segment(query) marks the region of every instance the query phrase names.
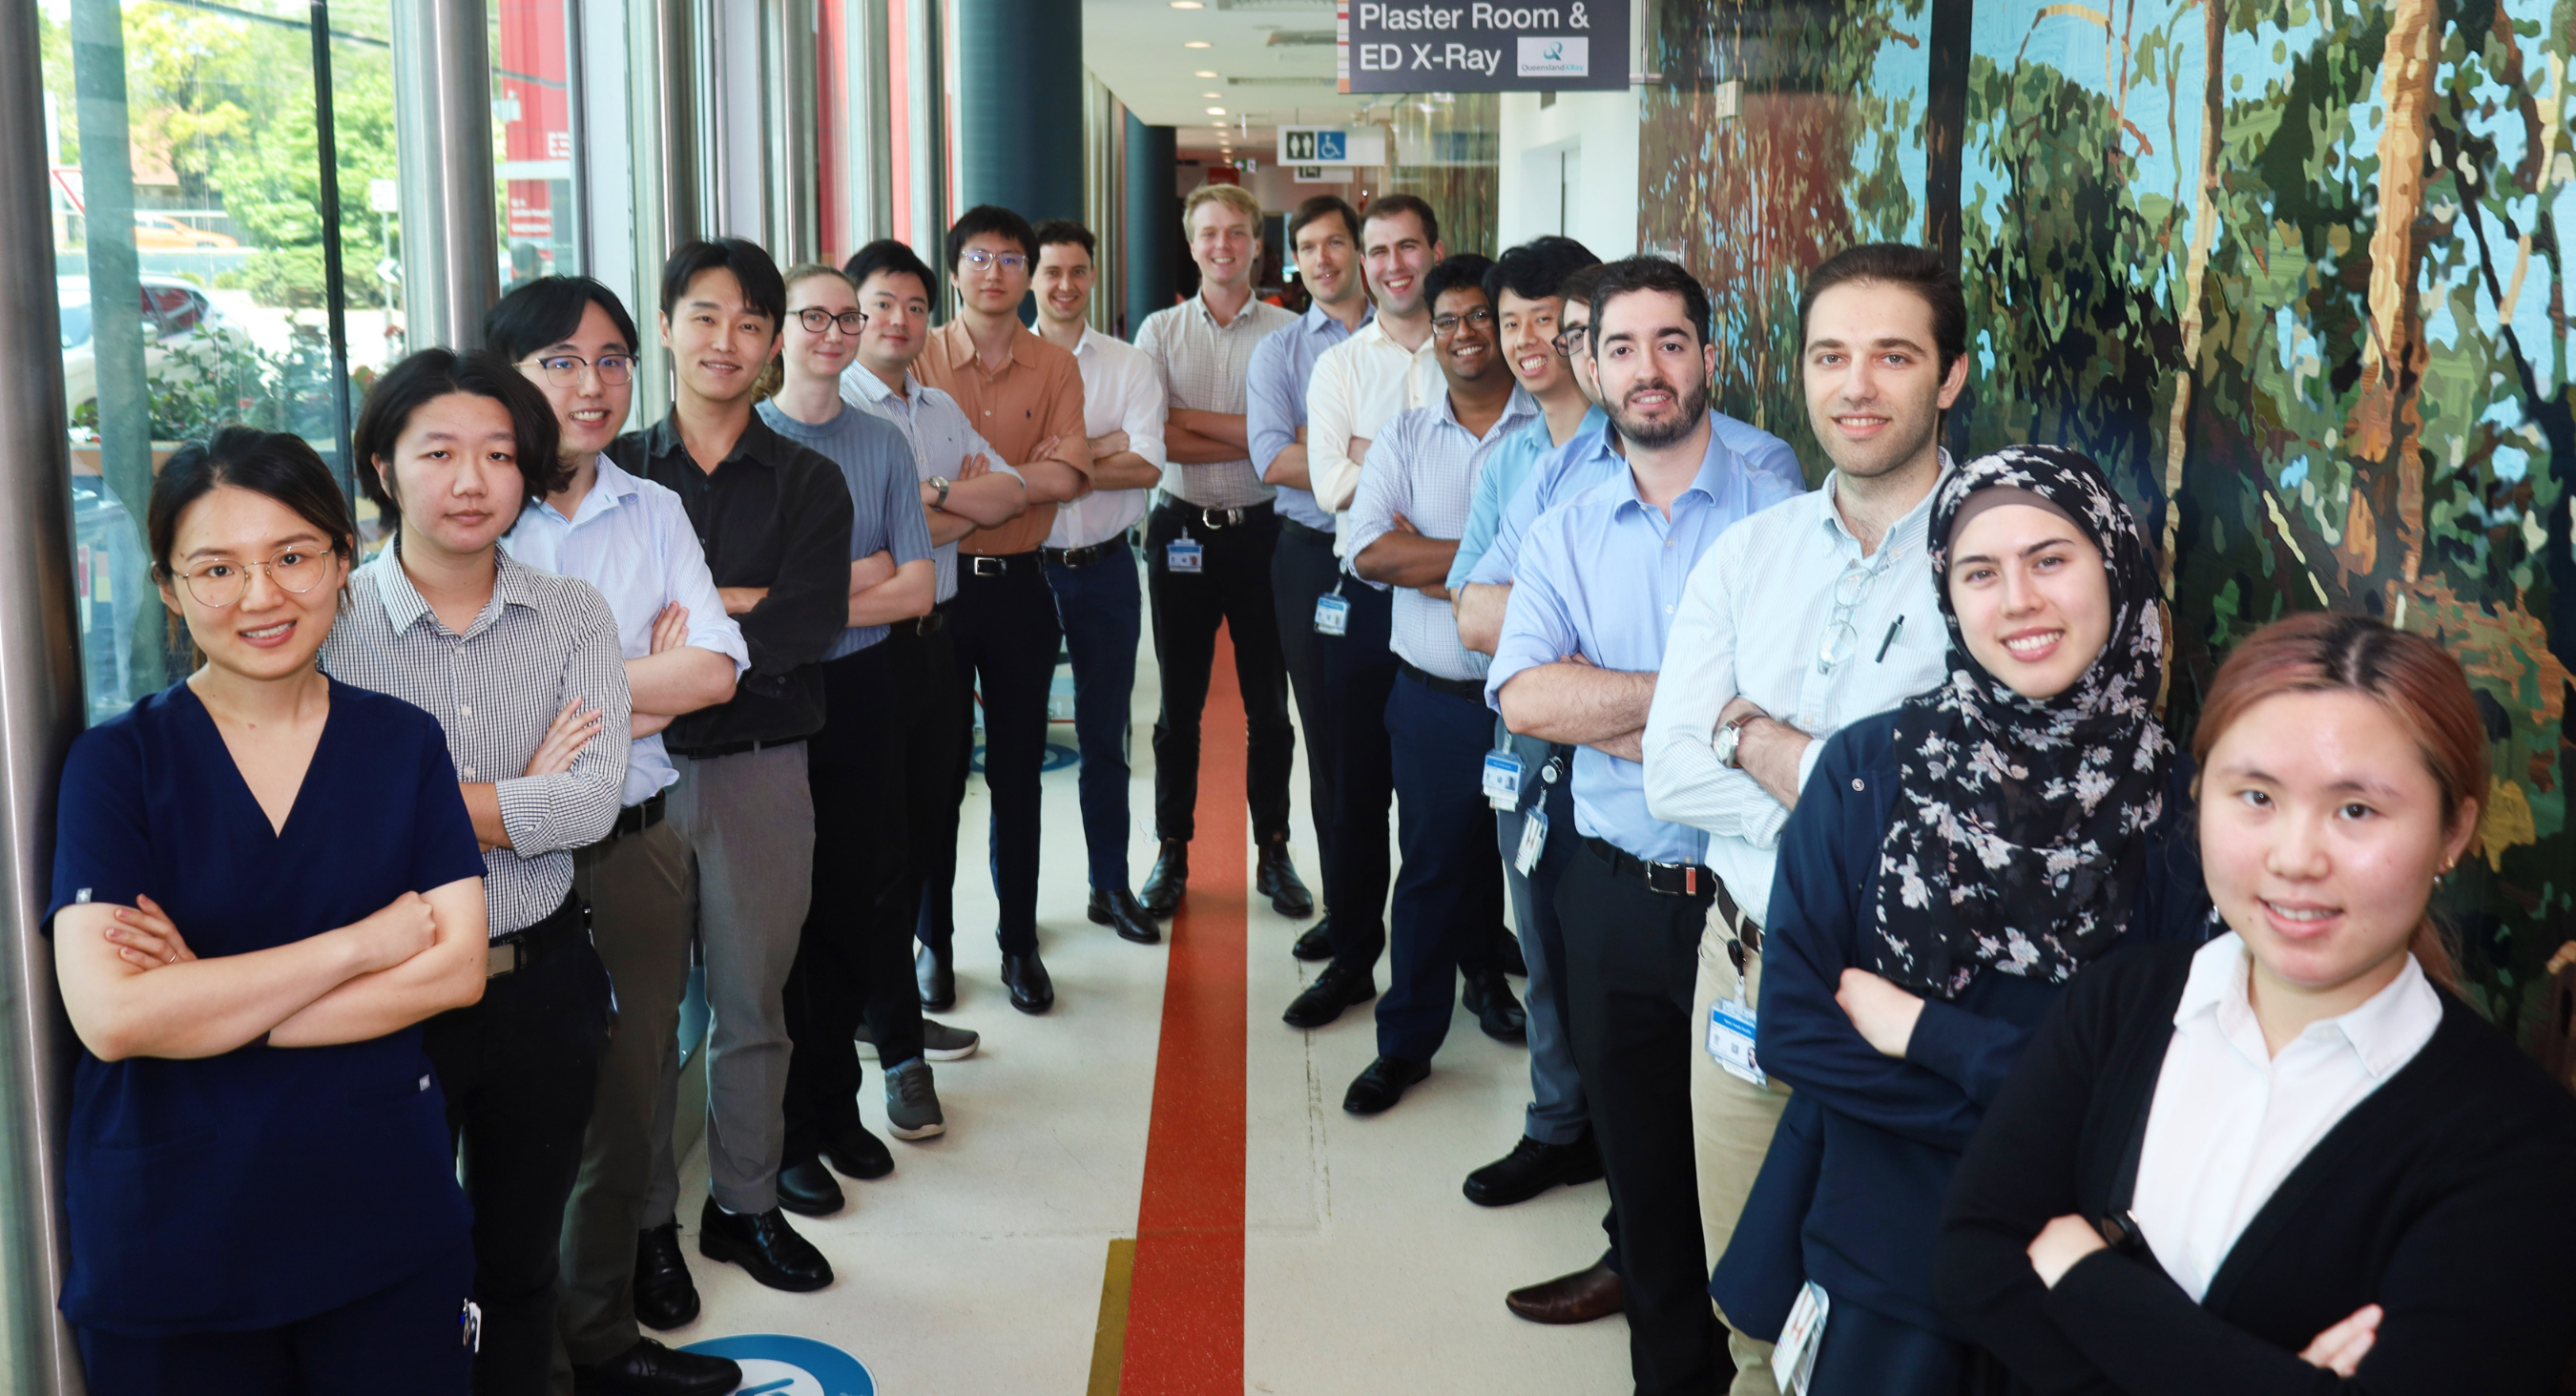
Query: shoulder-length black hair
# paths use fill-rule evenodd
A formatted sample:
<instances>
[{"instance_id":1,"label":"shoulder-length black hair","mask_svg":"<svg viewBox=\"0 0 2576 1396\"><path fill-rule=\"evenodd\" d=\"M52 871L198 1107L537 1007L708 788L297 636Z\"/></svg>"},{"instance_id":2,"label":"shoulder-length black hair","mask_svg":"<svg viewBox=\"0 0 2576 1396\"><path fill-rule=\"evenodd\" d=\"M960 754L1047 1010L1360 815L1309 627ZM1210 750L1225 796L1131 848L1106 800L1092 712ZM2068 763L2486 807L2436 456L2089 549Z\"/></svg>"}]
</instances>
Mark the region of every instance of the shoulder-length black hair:
<instances>
[{"instance_id":1,"label":"shoulder-length black hair","mask_svg":"<svg viewBox=\"0 0 2576 1396\"><path fill-rule=\"evenodd\" d=\"M569 480L569 468L558 457L560 426L552 408L540 390L514 366L490 353L461 355L441 347L416 352L391 368L369 391L351 437L362 489L378 506L390 528L399 521L400 503L383 477L398 440L413 414L424 404L439 397L459 393L497 400L507 411L514 427L516 463L526 500L540 499Z\"/></svg>"},{"instance_id":2,"label":"shoulder-length black hair","mask_svg":"<svg viewBox=\"0 0 2576 1396\"><path fill-rule=\"evenodd\" d=\"M300 437L236 425L219 429L210 438L182 446L161 469L154 481L147 508L147 535L155 578L166 583L174 576L171 563L178 528L188 508L219 487L240 488L265 496L291 510L325 536L346 561L355 563L355 530L347 501L333 475L314 449Z\"/></svg>"}]
</instances>

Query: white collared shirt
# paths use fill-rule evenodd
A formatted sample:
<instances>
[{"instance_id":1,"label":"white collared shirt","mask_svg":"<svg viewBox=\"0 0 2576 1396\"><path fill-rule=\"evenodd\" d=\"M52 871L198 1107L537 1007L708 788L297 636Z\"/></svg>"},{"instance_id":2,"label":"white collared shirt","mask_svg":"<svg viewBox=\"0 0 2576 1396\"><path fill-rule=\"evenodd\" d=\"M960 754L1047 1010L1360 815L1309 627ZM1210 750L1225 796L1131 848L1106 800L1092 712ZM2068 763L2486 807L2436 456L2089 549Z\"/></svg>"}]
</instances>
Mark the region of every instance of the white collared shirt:
<instances>
[{"instance_id":1,"label":"white collared shirt","mask_svg":"<svg viewBox=\"0 0 2576 1396\"><path fill-rule=\"evenodd\" d=\"M1318 356L1308 387L1308 456L1310 481L1317 504L1335 514L1349 510L1363 468L1347 454L1352 437L1373 441L1397 413L1432 403L1446 390L1428 333L1419 349L1407 350L1388 335L1383 318L1372 320ZM1349 556L1337 541L1336 553Z\"/></svg>"},{"instance_id":2,"label":"white collared shirt","mask_svg":"<svg viewBox=\"0 0 2576 1396\"><path fill-rule=\"evenodd\" d=\"M907 369L902 392L895 391L863 364L855 363L843 371L840 388L843 401L885 419L901 430L912 448L920 481L944 478L954 480L967 457L985 455L992 470L1021 479L1019 472L977 432L954 397L922 383ZM935 603L947 603L957 593L958 540L934 547Z\"/></svg>"},{"instance_id":3,"label":"white collared shirt","mask_svg":"<svg viewBox=\"0 0 2576 1396\"><path fill-rule=\"evenodd\" d=\"M569 521L545 500L528 503L501 545L514 558L538 569L587 581L599 590L616 618L622 654L628 661L650 656L653 625L666 605L676 603L688 610L688 646L723 654L734 662L737 680L749 666L747 647L737 623L726 612L681 499L666 487L628 474L603 454L596 460L597 478ZM622 800L629 806L643 802L678 779L660 732L632 742Z\"/></svg>"},{"instance_id":4,"label":"white collared shirt","mask_svg":"<svg viewBox=\"0 0 2576 1396\"><path fill-rule=\"evenodd\" d=\"M1228 321L1220 325L1203 294L1151 314L1136 330L1135 347L1158 366L1169 406L1232 415L1246 414L1248 374L1253 350L1269 335L1296 323L1297 315L1253 297ZM1239 508L1269 502L1274 495L1248 457L1239 460L1196 464L1184 463L1166 470L1161 489L1166 497L1206 508Z\"/></svg>"},{"instance_id":5,"label":"white collared shirt","mask_svg":"<svg viewBox=\"0 0 2576 1396\"><path fill-rule=\"evenodd\" d=\"M1138 349L1086 326L1075 350L1084 385L1085 434L1093 439L1124 430L1129 448L1159 470L1168 469L1164 432L1166 403L1161 374L1154 361ZM1146 514L1149 488L1097 491L1059 506L1044 547L1055 549L1085 548L1120 535Z\"/></svg>"},{"instance_id":6,"label":"white collared shirt","mask_svg":"<svg viewBox=\"0 0 2576 1396\"><path fill-rule=\"evenodd\" d=\"M1646 795L1655 817L1708 831L1707 863L1756 922L1767 921L1780 833L1790 812L1748 773L1719 764L1711 745L1722 709L1738 695L1811 737L1797 772L1802 788L1832 733L1938 685L1946 663L1947 629L1932 581L1926 544L1938 479L1917 505L1888 529L1875 552L1865 557L1835 504L1839 478L1763 511L1720 536L1693 572L1676 612L1643 739ZM1837 623L1850 625L1851 652L1830 667L1822 663L1822 641ZM1836 599L1847 572L1859 594L1845 616ZM1952 468L1945 453L1941 479Z\"/></svg>"},{"instance_id":7,"label":"white collared shirt","mask_svg":"<svg viewBox=\"0 0 2576 1396\"><path fill-rule=\"evenodd\" d=\"M2397 977L2357 1009L2310 1025L2273 1057L2247 992L2251 958L2241 939L2231 931L2209 942L2193 958L2151 1107L2131 1208L2158 1262L2193 1299L2200 1300L2237 1239L2290 1173L2332 1128L2426 1046L2442 1021L2441 1001L2411 954Z\"/></svg>"}]
</instances>

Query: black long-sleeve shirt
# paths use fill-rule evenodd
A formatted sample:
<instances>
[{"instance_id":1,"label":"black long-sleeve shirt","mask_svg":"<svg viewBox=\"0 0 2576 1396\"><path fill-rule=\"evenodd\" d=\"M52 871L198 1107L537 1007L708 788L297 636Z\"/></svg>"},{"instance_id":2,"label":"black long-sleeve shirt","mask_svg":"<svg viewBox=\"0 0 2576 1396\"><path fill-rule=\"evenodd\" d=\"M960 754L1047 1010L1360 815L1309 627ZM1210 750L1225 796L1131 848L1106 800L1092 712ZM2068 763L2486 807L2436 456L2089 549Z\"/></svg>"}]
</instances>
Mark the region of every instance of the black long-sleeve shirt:
<instances>
[{"instance_id":1,"label":"black long-sleeve shirt","mask_svg":"<svg viewBox=\"0 0 2576 1396\"><path fill-rule=\"evenodd\" d=\"M2550 1390L2576 1334L2576 1103L2459 999L2444 993L2442 1023L2421 1051L2325 1134L2244 1229L2198 1304L2149 1257L2098 1250L2046 1288L2027 1259L2027 1243L2056 1215L2101 1218L2159 1077L2193 947L2145 945L2080 975L2033 1038L1955 1173L1936 1253L1936 1289L1947 1315L2012 1369L2016 1391L2154 1396L2537 1396ZM2385 1308L2375 1345L2349 1380L2296 1357L2321 1332L2372 1302Z\"/></svg>"},{"instance_id":2,"label":"black long-sleeve shirt","mask_svg":"<svg viewBox=\"0 0 2576 1396\"><path fill-rule=\"evenodd\" d=\"M677 756L712 756L751 742L786 742L809 736L823 725L825 708L820 659L846 628L853 501L838 466L821 454L782 438L753 414L732 450L713 473L700 469L683 444L675 411L649 430L624 434L605 452L619 467L675 491L686 509L717 587L767 588L767 597L737 618L751 660L731 702L680 717L666 731L666 747Z\"/></svg>"}]
</instances>

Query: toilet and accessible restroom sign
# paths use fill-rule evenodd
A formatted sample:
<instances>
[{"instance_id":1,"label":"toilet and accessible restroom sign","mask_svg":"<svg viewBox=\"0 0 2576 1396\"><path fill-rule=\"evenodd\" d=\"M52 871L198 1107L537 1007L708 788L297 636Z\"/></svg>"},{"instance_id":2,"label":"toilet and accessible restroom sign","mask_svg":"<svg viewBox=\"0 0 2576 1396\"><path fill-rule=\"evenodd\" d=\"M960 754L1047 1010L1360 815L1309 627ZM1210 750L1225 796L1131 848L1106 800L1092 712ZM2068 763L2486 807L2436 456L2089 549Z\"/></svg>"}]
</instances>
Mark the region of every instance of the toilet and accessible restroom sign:
<instances>
[{"instance_id":1,"label":"toilet and accessible restroom sign","mask_svg":"<svg viewBox=\"0 0 2576 1396\"><path fill-rule=\"evenodd\" d=\"M1630 49L1628 0L1558 0L1554 3L1512 3L1508 0L1342 0L1338 25L1340 90L1349 93L1401 92L1621 90L1628 86Z\"/></svg>"}]
</instances>

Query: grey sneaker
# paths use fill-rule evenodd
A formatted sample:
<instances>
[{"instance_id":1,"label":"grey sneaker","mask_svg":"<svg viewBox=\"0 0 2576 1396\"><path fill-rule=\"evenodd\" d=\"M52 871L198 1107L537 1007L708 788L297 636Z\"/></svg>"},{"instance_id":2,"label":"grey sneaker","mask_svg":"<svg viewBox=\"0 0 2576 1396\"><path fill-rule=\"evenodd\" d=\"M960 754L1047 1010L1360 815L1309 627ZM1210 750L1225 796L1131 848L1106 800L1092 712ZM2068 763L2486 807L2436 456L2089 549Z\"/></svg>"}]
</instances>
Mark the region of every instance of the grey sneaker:
<instances>
[{"instance_id":1,"label":"grey sneaker","mask_svg":"<svg viewBox=\"0 0 2576 1396\"><path fill-rule=\"evenodd\" d=\"M915 1061L884 1075L886 1107L890 1132L900 1139L915 1140L942 1134L945 1127L929 1064L924 1061Z\"/></svg>"},{"instance_id":2,"label":"grey sneaker","mask_svg":"<svg viewBox=\"0 0 2576 1396\"><path fill-rule=\"evenodd\" d=\"M980 1046L980 1035L973 1030L958 1028L924 1018L924 1055L932 1061L954 1061L973 1056ZM865 1060L879 1060L880 1054L869 1027L862 1021L853 1034L858 1056Z\"/></svg>"}]
</instances>

